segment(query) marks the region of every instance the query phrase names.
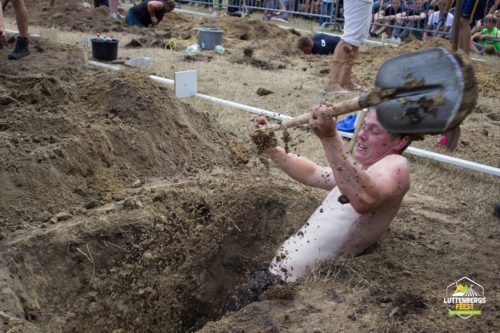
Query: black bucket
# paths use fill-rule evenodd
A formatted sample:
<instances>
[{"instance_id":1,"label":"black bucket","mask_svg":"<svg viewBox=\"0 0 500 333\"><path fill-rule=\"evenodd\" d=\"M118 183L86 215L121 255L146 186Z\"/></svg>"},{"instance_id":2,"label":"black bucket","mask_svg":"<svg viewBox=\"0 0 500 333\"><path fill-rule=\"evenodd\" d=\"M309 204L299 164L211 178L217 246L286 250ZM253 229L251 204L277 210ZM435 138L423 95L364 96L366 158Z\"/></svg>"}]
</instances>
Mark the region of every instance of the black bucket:
<instances>
[{"instance_id":1,"label":"black bucket","mask_svg":"<svg viewBox=\"0 0 500 333\"><path fill-rule=\"evenodd\" d=\"M92 52L93 58L100 60L107 61L112 61L117 59L118 51L118 40L114 39L109 40L105 40L96 38L91 39L92 47Z\"/></svg>"}]
</instances>

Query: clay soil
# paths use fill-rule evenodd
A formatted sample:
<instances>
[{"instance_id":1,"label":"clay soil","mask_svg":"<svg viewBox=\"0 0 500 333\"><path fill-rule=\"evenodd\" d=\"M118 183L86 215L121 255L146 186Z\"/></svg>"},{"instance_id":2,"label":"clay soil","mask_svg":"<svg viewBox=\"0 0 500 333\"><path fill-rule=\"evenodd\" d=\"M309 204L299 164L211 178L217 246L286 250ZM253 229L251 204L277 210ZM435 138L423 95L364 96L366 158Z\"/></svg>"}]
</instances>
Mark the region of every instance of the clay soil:
<instances>
[{"instance_id":1,"label":"clay soil","mask_svg":"<svg viewBox=\"0 0 500 333\"><path fill-rule=\"evenodd\" d=\"M0 332L10 332L342 332L499 332L500 219L493 217L493 204L500 199L499 178L405 154L411 163L412 186L395 221L380 241L363 255L338 262L325 262L296 284L276 287L237 313L224 311L235 289L254 272L267 266L281 242L298 230L326 194L292 182L258 154L248 135L248 114L195 99L177 100L171 88L152 83L145 72L172 78L177 70L198 69L200 92L291 115L301 114L321 100L321 82L327 75L331 58L299 55L293 45L300 32L282 29L272 23L234 18L199 18L171 13L158 29L135 30L107 21L105 10L80 9L77 1L57 3L55 7L29 0L33 29L52 27L58 31L61 40L31 39L31 56L17 62L6 61L8 49L0 50ZM457 151L451 153L435 146L435 136L416 142L414 146L500 168L499 152L500 120L498 79L500 68L498 60L485 57L473 63L479 85L479 100L471 115L462 123L462 135ZM107 28L121 38L120 57L149 55L154 63L146 70L126 68L121 72L102 71L84 64L82 50L76 45L83 30L89 37ZM483 285L486 299L482 315L466 319L448 316L443 300L447 286L465 275ZM380 65L394 56L446 44L436 41L422 43L416 41L397 47L362 48L354 70L355 80L369 88ZM200 26L215 26L224 30L224 57L207 50L196 57L187 57L184 48ZM325 164L317 139L306 129L295 129L286 140L290 149ZM172 37L179 43L176 49L164 50ZM132 40L141 42L136 49L124 46ZM261 96L262 88L272 93ZM61 13L68 17L58 22Z\"/></svg>"}]
</instances>

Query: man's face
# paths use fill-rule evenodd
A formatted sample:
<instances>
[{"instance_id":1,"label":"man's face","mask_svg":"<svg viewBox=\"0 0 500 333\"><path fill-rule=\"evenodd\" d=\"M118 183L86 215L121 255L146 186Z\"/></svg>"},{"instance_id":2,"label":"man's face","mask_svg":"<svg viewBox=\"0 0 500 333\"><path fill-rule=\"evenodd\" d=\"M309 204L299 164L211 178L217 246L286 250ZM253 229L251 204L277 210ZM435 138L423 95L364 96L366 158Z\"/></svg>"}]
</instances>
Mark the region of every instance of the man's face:
<instances>
[{"instance_id":1,"label":"man's face","mask_svg":"<svg viewBox=\"0 0 500 333\"><path fill-rule=\"evenodd\" d=\"M423 4L421 0L418 0L414 2L415 9L418 10L422 9L422 6Z\"/></svg>"},{"instance_id":2,"label":"man's face","mask_svg":"<svg viewBox=\"0 0 500 333\"><path fill-rule=\"evenodd\" d=\"M375 110L369 111L362 124L362 126L358 133L356 140L355 159L363 165L367 167L373 164L388 155L399 152L402 148L401 143L403 139L398 136L393 136L381 126L377 119Z\"/></svg>"},{"instance_id":3,"label":"man's face","mask_svg":"<svg viewBox=\"0 0 500 333\"><path fill-rule=\"evenodd\" d=\"M399 8L400 6L400 1L398 0L392 0L391 3L391 7L395 9Z\"/></svg>"},{"instance_id":4,"label":"man's face","mask_svg":"<svg viewBox=\"0 0 500 333\"><path fill-rule=\"evenodd\" d=\"M307 46L302 49L302 50L304 53L305 54L310 54L312 53L313 45L309 45L311 46Z\"/></svg>"}]
</instances>

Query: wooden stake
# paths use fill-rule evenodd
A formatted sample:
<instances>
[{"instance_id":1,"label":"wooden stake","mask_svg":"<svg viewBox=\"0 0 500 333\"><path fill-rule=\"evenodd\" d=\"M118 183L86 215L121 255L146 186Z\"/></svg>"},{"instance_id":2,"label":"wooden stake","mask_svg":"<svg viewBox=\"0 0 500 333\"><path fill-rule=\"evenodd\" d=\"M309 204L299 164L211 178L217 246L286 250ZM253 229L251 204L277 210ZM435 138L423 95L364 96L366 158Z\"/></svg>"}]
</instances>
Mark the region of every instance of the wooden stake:
<instances>
[{"instance_id":1,"label":"wooden stake","mask_svg":"<svg viewBox=\"0 0 500 333\"><path fill-rule=\"evenodd\" d=\"M458 47L459 33L461 16L461 12L463 0L456 0L455 12L454 17L453 26L452 47L452 51L455 52L457 51Z\"/></svg>"}]
</instances>

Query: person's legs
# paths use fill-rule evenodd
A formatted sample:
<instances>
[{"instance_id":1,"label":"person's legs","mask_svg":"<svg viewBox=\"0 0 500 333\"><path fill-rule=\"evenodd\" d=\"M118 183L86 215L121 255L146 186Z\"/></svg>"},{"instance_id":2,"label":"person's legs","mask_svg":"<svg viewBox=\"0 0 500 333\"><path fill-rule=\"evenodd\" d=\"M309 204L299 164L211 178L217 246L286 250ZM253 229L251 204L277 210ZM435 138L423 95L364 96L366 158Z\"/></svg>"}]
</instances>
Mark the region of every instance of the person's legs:
<instances>
[{"instance_id":1,"label":"person's legs","mask_svg":"<svg viewBox=\"0 0 500 333\"><path fill-rule=\"evenodd\" d=\"M395 24L394 24L396 27L392 29L391 37L396 38L401 38L400 35L401 35L403 30L402 25L400 22L395 22Z\"/></svg>"},{"instance_id":2,"label":"person's legs","mask_svg":"<svg viewBox=\"0 0 500 333\"><path fill-rule=\"evenodd\" d=\"M358 47L351 45L347 44L345 47L346 54L345 61L341 69L340 74L340 85L342 88L352 90L367 91L367 89L353 82L352 77L352 68L358 52Z\"/></svg>"},{"instance_id":3,"label":"person's legs","mask_svg":"<svg viewBox=\"0 0 500 333\"><path fill-rule=\"evenodd\" d=\"M357 54L358 47L368 38L372 7L372 2L368 0L358 0L344 3L344 16L345 18L344 33L341 40L335 49L333 57L333 61L329 78L324 83L323 89L328 92L331 91L342 90L342 88L351 89L364 89L352 82L352 67Z\"/></svg>"},{"instance_id":4,"label":"person's legs","mask_svg":"<svg viewBox=\"0 0 500 333\"><path fill-rule=\"evenodd\" d=\"M125 23L130 26L135 26L141 28L145 27L143 23L136 17L134 13L129 10L125 18Z\"/></svg>"},{"instance_id":5,"label":"person's legs","mask_svg":"<svg viewBox=\"0 0 500 333\"><path fill-rule=\"evenodd\" d=\"M321 15L324 16L330 16L332 8L332 2L324 2L324 0L321 4ZM328 19L324 17L320 17L319 22L320 28L326 21L327 23Z\"/></svg>"},{"instance_id":6,"label":"person's legs","mask_svg":"<svg viewBox=\"0 0 500 333\"><path fill-rule=\"evenodd\" d=\"M334 51L332 63L329 76L327 80L325 80L323 87L324 91L330 92L333 91L339 91L343 90L340 84L340 76L343 69L344 65L347 60L346 44L344 40L340 40L336 47Z\"/></svg>"},{"instance_id":7,"label":"person's legs","mask_svg":"<svg viewBox=\"0 0 500 333\"><path fill-rule=\"evenodd\" d=\"M487 3L487 0L464 0L462 5L461 16L459 23L459 28L458 47L464 51L464 53L468 54L470 53L471 45L470 41L471 39L471 32L470 23L482 19L484 16Z\"/></svg>"},{"instance_id":8,"label":"person's legs","mask_svg":"<svg viewBox=\"0 0 500 333\"><path fill-rule=\"evenodd\" d=\"M18 27L19 33L20 36L24 37L28 37L28 13L24 0L12 0L12 3L15 11L16 17L16 22Z\"/></svg>"},{"instance_id":9,"label":"person's legs","mask_svg":"<svg viewBox=\"0 0 500 333\"><path fill-rule=\"evenodd\" d=\"M470 47L471 31L469 23L469 19L468 19L461 17L460 20L459 25L458 48L462 49L466 55L470 53Z\"/></svg>"},{"instance_id":10,"label":"person's legs","mask_svg":"<svg viewBox=\"0 0 500 333\"><path fill-rule=\"evenodd\" d=\"M16 40L16 44L14 50L8 55L8 59L13 60L18 60L28 55L29 55L28 44L29 46L28 33L28 13L27 9L23 0L11 0L16 14L16 20L19 32L19 34Z\"/></svg>"}]
</instances>

